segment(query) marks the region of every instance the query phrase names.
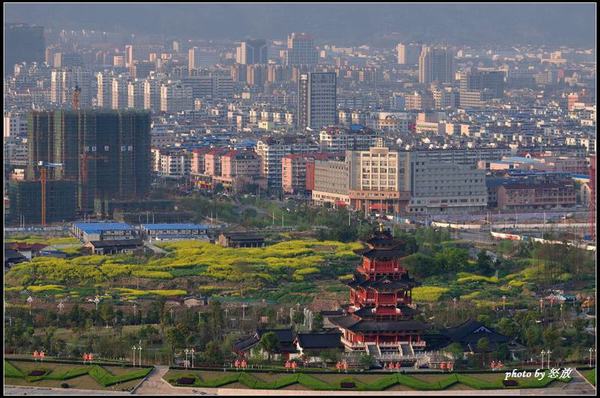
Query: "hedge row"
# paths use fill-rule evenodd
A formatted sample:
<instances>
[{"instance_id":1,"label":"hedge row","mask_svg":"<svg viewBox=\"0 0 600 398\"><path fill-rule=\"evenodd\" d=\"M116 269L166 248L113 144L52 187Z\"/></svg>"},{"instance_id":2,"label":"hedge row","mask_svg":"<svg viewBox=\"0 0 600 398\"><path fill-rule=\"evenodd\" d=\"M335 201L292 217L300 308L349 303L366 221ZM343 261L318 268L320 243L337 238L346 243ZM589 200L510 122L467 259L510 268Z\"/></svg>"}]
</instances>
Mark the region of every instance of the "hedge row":
<instances>
[{"instance_id":1,"label":"hedge row","mask_svg":"<svg viewBox=\"0 0 600 398\"><path fill-rule=\"evenodd\" d=\"M455 384L460 383L475 389L506 389L500 377L497 381L490 381L460 374L453 374L437 382L427 382L408 375L398 373L389 375L382 375L382 378L368 384L353 377L347 377L336 383L329 383L308 374L301 373L284 375L269 383L258 378L251 373L235 372L216 379L204 380L200 377L190 373L168 378L169 382L174 385L184 385L177 382L180 378L190 378L195 380L192 386L199 387L220 387L233 383L238 382L252 389L279 389L297 383L311 390L343 390L342 384L354 383L353 389L361 391L381 391L389 388L397 384L403 385L415 390L444 390ZM517 388L538 388L545 387L553 381L558 380L567 383L571 379L551 379L546 376L543 380L531 379L518 380Z\"/></svg>"},{"instance_id":2,"label":"hedge row","mask_svg":"<svg viewBox=\"0 0 600 398\"><path fill-rule=\"evenodd\" d=\"M121 375L116 376L112 374L105 369L97 365L95 365L89 370L88 374L93 378L100 384L105 387L107 387L115 384L129 381L145 377L152 369L150 368L142 369L134 371Z\"/></svg>"},{"instance_id":3,"label":"hedge row","mask_svg":"<svg viewBox=\"0 0 600 398\"><path fill-rule=\"evenodd\" d=\"M17 368L9 362L6 360L4 360L4 371L5 377L11 377L20 378L24 377L24 374Z\"/></svg>"},{"instance_id":4,"label":"hedge row","mask_svg":"<svg viewBox=\"0 0 600 398\"><path fill-rule=\"evenodd\" d=\"M138 379L145 377L152 369L151 367L139 369L120 375L116 376L97 364L91 367L81 367L69 369L62 371L53 371L41 368L45 373L38 376L28 376L8 361L4 360L5 370L5 376L8 377L22 378L29 382L35 382L41 380L55 380L62 381L74 378L88 374L99 384L106 387L116 384Z\"/></svg>"}]
</instances>

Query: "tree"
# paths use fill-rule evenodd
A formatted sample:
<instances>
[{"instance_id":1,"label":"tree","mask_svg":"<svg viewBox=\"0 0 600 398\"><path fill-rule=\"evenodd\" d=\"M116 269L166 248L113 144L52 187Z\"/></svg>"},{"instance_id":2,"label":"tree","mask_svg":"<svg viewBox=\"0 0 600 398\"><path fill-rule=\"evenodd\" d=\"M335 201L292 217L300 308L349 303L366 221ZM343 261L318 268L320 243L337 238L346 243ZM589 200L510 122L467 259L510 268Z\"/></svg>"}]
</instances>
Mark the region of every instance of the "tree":
<instances>
[{"instance_id":1,"label":"tree","mask_svg":"<svg viewBox=\"0 0 600 398\"><path fill-rule=\"evenodd\" d=\"M464 350L461 344L457 342L453 342L455 343L450 344L445 350L450 353L451 353L455 361L463 358L464 352Z\"/></svg>"},{"instance_id":2,"label":"tree","mask_svg":"<svg viewBox=\"0 0 600 398\"><path fill-rule=\"evenodd\" d=\"M482 250L478 253L476 265L478 273L489 276L494 273L493 267L493 263L491 257L487 255L486 250Z\"/></svg>"},{"instance_id":3,"label":"tree","mask_svg":"<svg viewBox=\"0 0 600 398\"><path fill-rule=\"evenodd\" d=\"M500 333L511 338L515 336L517 334L519 326L511 319L509 318L503 317L498 321L497 328Z\"/></svg>"},{"instance_id":4,"label":"tree","mask_svg":"<svg viewBox=\"0 0 600 398\"><path fill-rule=\"evenodd\" d=\"M543 340L546 347L551 347L554 349L559 346L559 342L560 336L557 329L553 327L549 327L544 330L543 335Z\"/></svg>"},{"instance_id":5,"label":"tree","mask_svg":"<svg viewBox=\"0 0 600 398\"><path fill-rule=\"evenodd\" d=\"M269 362L271 359L271 354L275 352L279 346L279 341L277 335L273 332L267 332L262 336L259 344L263 350L267 352Z\"/></svg>"},{"instance_id":6,"label":"tree","mask_svg":"<svg viewBox=\"0 0 600 398\"><path fill-rule=\"evenodd\" d=\"M320 312L316 314L313 319L313 330L320 330L323 328L324 322L324 318L323 316Z\"/></svg>"},{"instance_id":7,"label":"tree","mask_svg":"<svg viewBox=\"0 0 600 398\"><path fill-rule=\"evenodd\" d=\"M481 352L482 360L483 365L485 366L485 356L486 352L488 352L490 344L489 341L490 340L486 337L481 337L477 342L477 349Z\"/></svg>"},{"instance_id":8,"label":"tree","mask_svg":"<svg viewBox=\"0 0 600 398\"><path fill-rule=\"evenodd\" d=\"M369 369L372 367L375 361L373 357L374 356L372 356L368 354L361 354L359 361L360 366L368 370Z\"/></svg>"},{"instance_id":9,"label":"tree","mask_svg":"<svg viewBox=\"0 0 600 398\"><path fill-rule=\"evenodd\" d=\"M488 338L486 337L481 337L477 342L477 349L483 352L487 352L489 349L490 343Z\"/></svg>"},{"instance_id":10,"label":"tree","mask_svg":"<svg viewBox=\"0 0 600 398\"><path fill-rule=\"evenodd\" d=\"M225 325L224 312L219 301L211 301L209 305L208 318L208 322L209 328L213 337L219 339L223 336Z\"/></svg>"},{"instance_id":11,"label":"tree","mask_svg":"<svg viewBox=\"0 0 600 398\"><path fill-rule=\"evenodd\" d=\"M503 343L499 345L497 351L497 356L499 360L507 360L509 357L510 352L507 344L505 343Z\"/></svg>"},{"instance_id":12,"label":"tree","mask_svg":"<svg viewBox=\"0 0 600 398\"><path fill-rule=\"evenodd\" d=\"M212 364L219 364L223 362L223 353L221 349L221 345L216 341L210 341L206 346L204 353L204 357L206 361Z\"/></svg>"},{"instance_id":13,"label":"tree","mask_svg":"<svg viewBox=\"0 0 600 398\"><path fill-rule=\"evenodd\" d=\"M107 325L113 320L114 316L114 312L112 304L108 303L102 303L100 306L99 311L101 319L105 322L106 326Z\"/></svg>"},{"instance_id":14,"label":"tree","mask_svg":"<svg viewBox=\"0 0 600 398\"><path fill-rule=\"evenodd\" d=\"M328 349L321 351L319 354L320 358L326 363L330 363L337 362L340 358L340 354L339 350L335 349Z\"/></svg>"}]
</instances>

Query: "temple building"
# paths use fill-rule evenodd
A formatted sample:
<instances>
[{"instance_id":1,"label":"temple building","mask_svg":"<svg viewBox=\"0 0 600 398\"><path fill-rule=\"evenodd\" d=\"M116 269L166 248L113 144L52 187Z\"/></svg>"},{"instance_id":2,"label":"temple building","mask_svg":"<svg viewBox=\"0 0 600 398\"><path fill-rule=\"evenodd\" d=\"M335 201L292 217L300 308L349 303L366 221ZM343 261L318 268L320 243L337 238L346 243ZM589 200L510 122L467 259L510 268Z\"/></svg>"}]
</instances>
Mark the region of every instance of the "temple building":
<instances>
[{"instance_id":1,"label":"temple building","mask_svg":"<svg viewBox=\"0 0 600 398\"><path fill-rule=\"evenodd\" d=\"M330 322L340 329L342 333L341 339L347 352L365 351L381 362L399 361L407 366L415 364L420 353L430 348L424 338L431 325L413 319L418 312L412 301L412 289L420 284L410 277L408 271L402 264L402 258L411 254L405 242L393 238L392 233L381 226L366 243L367 247L356 252L362 256L362 263L357 267L353 280L348 284L350 288L350 303L343 315L329 318Z\"/></svg>"}]
</instances>

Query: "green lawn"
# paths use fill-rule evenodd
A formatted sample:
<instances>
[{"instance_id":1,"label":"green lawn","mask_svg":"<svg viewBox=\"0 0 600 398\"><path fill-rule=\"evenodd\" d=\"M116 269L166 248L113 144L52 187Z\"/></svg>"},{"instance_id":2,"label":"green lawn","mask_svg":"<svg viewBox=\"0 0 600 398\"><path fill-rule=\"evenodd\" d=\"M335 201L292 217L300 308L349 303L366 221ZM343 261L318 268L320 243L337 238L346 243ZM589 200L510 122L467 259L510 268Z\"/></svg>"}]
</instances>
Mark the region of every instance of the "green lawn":
<instances>
[{"instance_id":1,"label":"green lawn","mask_svg":"<svg viewBox=\"0 0 600 398\"><path fill-rule=\"evenodd\" d=\"M596 370L595 368L593 369L583 370L579 371L589 382L595 386L596 384Z\"/></svg>"},{"instance_id":2,"label":"green lawn","mask_svg":"<svg viewBox=\"0 0 600 398\"><path fill-rule=\"evenodd\" d=\"M314 390L343 390L341 383L350 382L355 384L349 389L361 391L371 391L394 390L400 386L414 390L436 390L455 389L459 385L467 389L537 388L548 387L555 379L545 378L540 381L534 378L518 380L518 387L505 387L503 383L504 373L488 374L422 374L382 373L376 374L314 373L268 373L204 371L197 371L175 370L171 369L163 378L172 384L178 386L178 380L183 377L194 379L193 384L187 386L204 387L223 387L235 385L248 388L263 389L281 389L297 384L307 389ZM571 379L559 381L569 382Z\"/></svg>"},{"instance_id":3,"label":"green lawn","mask_svg":"<svg viewBox=\"0 0 600 398\"><path fill-rule=\"evenodd\" d=\"M12 360L4 361L6 384L15 385L22 385L60 388L65 382L71 388L110 390L129 390L138 384L140 380L150 372L152 368L133 368L113 366L82 365L48 362L35 362ZM45 371L42 376L30 376L31 371Z\"/></svg>"}]
</instances>

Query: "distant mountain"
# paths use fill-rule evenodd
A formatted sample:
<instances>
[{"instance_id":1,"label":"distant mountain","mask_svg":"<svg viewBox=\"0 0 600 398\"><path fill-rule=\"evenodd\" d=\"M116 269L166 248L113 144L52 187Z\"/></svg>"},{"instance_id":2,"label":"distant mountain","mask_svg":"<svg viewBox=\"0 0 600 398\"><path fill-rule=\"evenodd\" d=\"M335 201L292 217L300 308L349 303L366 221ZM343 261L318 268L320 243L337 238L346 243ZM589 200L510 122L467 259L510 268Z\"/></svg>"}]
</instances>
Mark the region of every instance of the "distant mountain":
<instances>
[{"instance_id":1,"label":"distant mountain","mask_svg":"<svg viewBox=\"0 0 600 398\"><path fill-rule=\"evenodd\" d=\"M249 36L271 38L283 38L291 31L305 31L314 34L318 40L333 40L342 42L363 43L378 39L394 31L405 40L416 40L472 44L543 44L595 47L596 27L596 5L592 3L582 4L555 3L537 4L340 4L183 4L5 4L5 22L27 22L60 29L89 29L122 32L163 34L168 37L182 37L216 39L222 38L237 39Z\"/></svg>"}]
</instances>

